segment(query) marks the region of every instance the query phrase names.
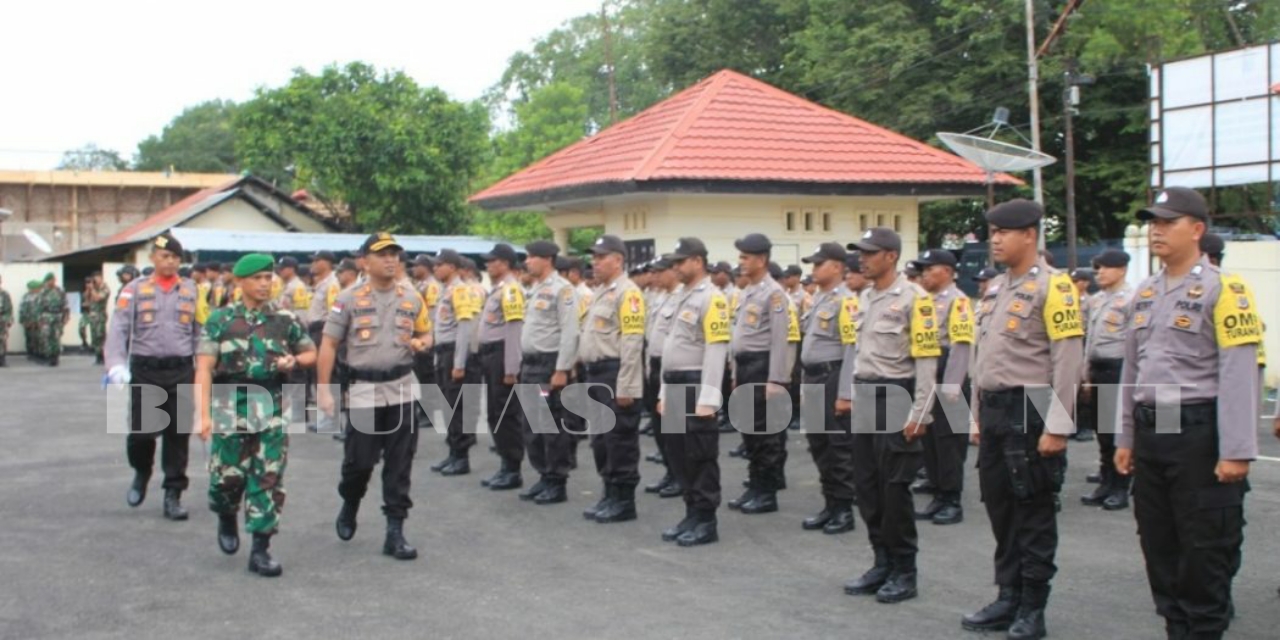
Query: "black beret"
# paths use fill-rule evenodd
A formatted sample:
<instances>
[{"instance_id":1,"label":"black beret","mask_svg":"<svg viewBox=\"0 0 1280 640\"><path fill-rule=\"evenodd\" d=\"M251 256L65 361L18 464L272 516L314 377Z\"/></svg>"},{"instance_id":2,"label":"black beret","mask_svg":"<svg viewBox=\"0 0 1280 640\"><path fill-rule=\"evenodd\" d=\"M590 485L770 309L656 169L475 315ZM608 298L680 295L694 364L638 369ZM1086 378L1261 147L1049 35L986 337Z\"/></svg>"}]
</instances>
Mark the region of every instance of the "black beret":
<instances>
[{"instance_id":1,"label":"black beret","mask_svg":"<svg viewBox=\"0 0 1280 640\"><path fill-rule=\"evenodd\" d=\"M784 270L784 277L799 277L803 275L803 270L797 265L788 265Z\"/></svg>"},{"instance_id":2,"label":"black beret","mask_svg":"<svg viewBox=\"0 0 1280 640\"><path fill-rule=\"evenodd\" d=\"M1070 272L1070 278L1074 281L1086 280L1092 283L1095 275L1092 269L1083 267L1078 267Z\"/></svg>"},{"instance_id":3,"label":"black beret","mask_svg":"<svg viewBox=\"0 0 1280 640\"><path fill-rule=\"evenodd\" d=\"M359 268L356 262L352 258L347 258L340 261L336 269L338 271L348 271L359 272Z\"/></svg>"},{"instance_id":4,"label":"black beret","mask_svg":"<svg viewBox=\"0 0 1280 640\"><path fill-rule=\"evenodd\" d=\"M770 252L772 247L772 242L766 235L758 233L751 233L734 242L734 246L742 253L758 255Z\"/></svg>"},{"instance_id":5,"label":"black beret","mask_svg":"<svg viewBox=\"0 0 1280 640\"><path fill-rule=\"evenodd\" d=\"M784 272L780 265L775 262L769 262L768 269L771 278L778 280L782 279Z\"/></svg>"},{"instance_id":6,"label":"black beret","mask_svg":"<svg viewBox=\"0 0 1280 640\"><path fill-rule=\"evenodd\" d=\"M1214 256L1222 255L1225 251L1225 243L1222 237L1214 233L1206 233L1200 240L1199 246L1202 253Z\"/></svg>"},{"instance_id":7,"label":"black beret","mask_svg":"<svg viewBox=\"0 0 1280 640\"><path fill-rule=\"evenodd\" d=\"M812 255L802 258L802 262L809 264L819 264L828 261L834 261L845 262L848 257L848 253L844 247L839 243L835 242L826 242L821 244L817 247ZM787 272L790 276L792 271L788 268Z\"/></svg>"},{"instance_id":8,"label":"black beret","mask_svg":"<svg viewBox=\"0 0 1280 640\"><path fill-rule=\"evenodd\" d=\"M161 249L169 251L179 256L183 254L183 248L180 242L174 237L170 231L166 231L153 239L151 243L153 248L152 250Z\"/></svg>"},{"instance_id":9,"label":"black beret","mask_svg":"<svg viewBox=\"0 0 1280 640\"><path fill-rule=\"evenodd\" d=\"M323 260L332 264L336 262L336 257L332 252L325 250L321 250L312 255L312 261Z\"/></svg>"},{"instance_id":10,"label":"black beret","mask_svg":"<svg viewBox=\"0 0 1280 640\"><path fill-rule=\"evenodd\" d=\"M560 247L553 242L542 240L537 240L526 245L525 249L528 256L532 257L553 258L560 252Z\"/></svg>"},{"instance_id":11,"label":"black beret","mask_svg":"<svg viewBox=\"0 0 1280 640\"><path fill-rule=\"evenodd\" d=\"M875 227L865 232L860 241L846 245L847 249L870 253L884 251L901 252L901 239L898 233L886 227Z\"/></svg>"},{"instance_id":12,"label":"black beret","mask_svg":"<svg viewBox=\"0 0 1280 640\"><path fill-rule=\"evenodd\" d=\"M678 240L677 245L672 253L664 254L662 257L667 260L674 262L697 256L706 260L708 253L705 245L700 239L693 237L683 237Z\"/></svg>"},{"instance_id":13,"label":"black beret","mask_svg":"<svg viewBox=\"0 0 1280 640\"><path fill-rule=\"evenodd\" d=\"M612 235L603 235L595 241L589 250L593 255L602 255L614 253L625 256L627 252L625 243L618 236Z\"/></svg>"},{"instance_id":14,"label":"black beret","mask_svg":"<svg viewBox=\"0 0 1280 640\"><path fill-rule=\"evenodd\" d=\"M518 254L511 245L503 243L497 243L491 251L480 256L484 261L499 260L503 261L510 265L514 264L518 259Z\"/></svg>"},{"instance_id":15,"label":"black beret","mask_svg":"<svg viewBox=\"0 0 1280 640\"><path fill-rule=\"evenodd\" d=\"M848 269L855 271L860 271L860 253L856 251L848 252L845 262Z\"/></svg>"},{"instance_id":16,"label":"black beret","mask_svg":"<svg viewBox=\"0 0 1280 640\"><path fill-rule=\"evenodd\" d=\"M1108 249L1094 257L1092 263L1095 268L1102 267L1126 267L1130 261L1130 255L1123 251L1118 249Z\"/></svg>"},{"instance_id":17,"label":"black beret","mask_svg":"<svg viewBox=\"0 0 1280 640\"><path fill-rule=\"evenodd\" d=\"M1024 199L1015 199L997 205L986 212L985 218L988 223L998 228L1005 229L1023 229L1036 226L1044 216L1044 211L1042 206L1036 202Z\"/></svg>"},{"instance_id":18,"label":"black beret","mask_svg":"<svg viewBox=\"0 0 1280 640\"><path fill-rule=\"evenodd\" d=\"M952 251L938 248L939 249L928 249L915 260L909 263L922 272L926 267L937 265L943 265L955 268L957 265L956 257Z\"/></svg>"},{"instance_id":19,"label":"black beret","mask_svg":"<svg viewBox=\"0 0 1280 640\"><path fill-rule=\"evenodd\" d=\"M430 268L434 265L433 261L429 255L424 253L422 253L417 255L414 259L414 265Z\"/></svg>"},{"instance_id":20,"label":"black beret","mask_svg":"<svg viewBox=\"0 0 1280 640\"><path fill-rule=\"evenodd\" d=\"M283 256L277 260L277 267L282 269L285 268L297 268L298 264L296 258L289 256Z\"/></svg>"},{"instance_id":21,"label":"black beret","mask_svg":"<svg viewBox=\"0 0 1280 640\"><path fill-rule=\"evenodd\" d=\"M440 249L434 259L434 263L439 264L446 264L451 265L457 268L462 268L464 264L462 256L452 249Z\"/></svg>"},{"instance_id":22,"label":"black beret","mask_svg":"<svg viewBox=\"0 0 1280 640\"><path fill-rule=\"evenodd\" d=\"M990 280L1000 274L998 270L992 267L985 267L976 274L973 279L977 282L982 282Z\"/></svg>"}]
</instances>

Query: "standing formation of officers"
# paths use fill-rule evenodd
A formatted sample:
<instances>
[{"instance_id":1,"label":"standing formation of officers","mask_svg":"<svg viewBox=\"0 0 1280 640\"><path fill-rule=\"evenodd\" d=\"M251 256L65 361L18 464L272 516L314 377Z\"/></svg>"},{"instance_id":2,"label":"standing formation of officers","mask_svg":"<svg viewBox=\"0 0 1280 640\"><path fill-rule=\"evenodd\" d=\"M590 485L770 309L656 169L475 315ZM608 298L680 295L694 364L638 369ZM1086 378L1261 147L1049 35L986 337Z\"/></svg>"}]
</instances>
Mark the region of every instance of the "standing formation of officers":
<instances>
[{"instance_id":1,"label":"standing formation of officers","mask_svg":"<svg viewBox=\"0 0 1280 640\"><path fill-rule=\"evenodd\" d=\"M798 414L820 478L824 507L802 526L834 535L854 530L856 505L872 548L873 565L843 589L888 604L918 597L918 520L945 526L963 521L961 494L969 442L977 445L979 488L994 538L996 600L961 620L968 631L1007 630L1009 638L1042 638L1058 542L1057 515L1068 441L1080 416L1089 415L1100 443L1098 487L1081 501L1115 512L1133 504L1153 598L1172 638L1219 638L1230 622L1230 583L1239 566L1249 462L1256 457L1261 326L1249 287L1201 255L1209 209L1196 191L1171 187L1138 215L1150 224L1152 250L1165 267L1135 289L1126 285L1128 255L1111 249L1092 262L1099 292L1088 297L1036 249L1043 209L1032 201L1013 200L987 211L991 256L1005 271L983 270L976 305L955 286L955 254L930 248L900 270L902 239L889 228L873 228L852 244L824 243L802 261L812 266L810 290L782 285L769 238L755 232L736 241L739 268L710 264L705 243L691 236L629 277L623 240L606 234L591 247L593 288L575 283L584 266L566 262L553 242L532 242L522 263L513 247L500 243L483 257L491 288L480 286L475 263L449 249L405 263L402 246L386 232L369 236L356 263L316 254L311 288L296 279L296 263L283 259L275 282L270 256L248 255L235 265L230 283L193 282L176 275L182 247L167 233L152 242L153 272L121 289L104 356L111 383L146 382L170 393L160 408L170 427L146 429L141 389L133 389L128 458L136 473L127 498L132 507L144 501L157 439L162 439L166 518L183 519L187 436L177 429L178 386L194 380L192 355L199 354L201 383L263 384L277 401L274 415L241 398L205 400L201 437L218 427L209 503L219 515L219 545L229 554L239 547L234 514L243 495L255 547L249 569L266 576L281 573L265 544L278 525L287 438L281 433L279 386L316 361L317 405L323 414L335 415L335 370L343 377L345 436L337 535L350 541L372 472L381 460L387 556L416 558L403 533L420 421L419 383L437 383L446 406L448 456L431 469L445 476L466 475L482 400L501 468L482 485L540 505L563 503L579 437L587 436L603 492L583 516L600 524L636 520L642 414L649 413L665 475L645 491L685 499L685 517L661 533L664 540L691 547L718 540L720 414L742 433L748 476L745 492L727 505L747 516L776 512L785 480L787 424ZM935 495L923 510L915 509L911 486L920 476ZM538 477L525 489L524 458Z\"/></svg>"}]
</instances>

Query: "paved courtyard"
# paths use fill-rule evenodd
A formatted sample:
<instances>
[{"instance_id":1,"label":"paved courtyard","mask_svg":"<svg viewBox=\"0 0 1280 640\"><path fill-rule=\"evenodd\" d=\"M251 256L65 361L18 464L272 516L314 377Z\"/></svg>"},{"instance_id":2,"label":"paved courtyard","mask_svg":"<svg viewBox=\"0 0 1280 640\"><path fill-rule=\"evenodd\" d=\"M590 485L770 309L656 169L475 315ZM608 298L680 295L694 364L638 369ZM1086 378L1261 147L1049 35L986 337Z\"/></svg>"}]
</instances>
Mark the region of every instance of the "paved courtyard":
<instances>
[{"instance_id":1,"label":"paved courtyard","mask_svg":"<svg viewBox=\"0 0 1280 640\"><path fill-rule=\"evenodd\" d=\"M473 453L471 476L443 479L426 468L445 454L440 433L425 434L419 447L407 535L422 555L417 562L399 563L380 554L383 521L377 509L377 474L354 541L341 543L332 532L341 448L327 435L294 435L286 479L289 503L272 551L285 567L284 577L270 581L246 573L248 541L234 558L219 553L204 496L208 484L203 446L192 439L188 522L175 524L160 517L159 465L144 506L130 510L123 499L131 475L124 458L123 436L106 433L99 371L87 357L69 356L58 369L35 366L16 356L0 378L0 638L479 638L492 637L611 638L977 638L959 629L959 617L992 599L991 535L975 490L965 494L966 522L952 527L921 526L920 598L897 606L844 595L840 586L872 561L861 521L854 533L834 537L802 531L798 522L821 506L816 472L799 436L790 439L789 489L780 494L780 513L751 517L721 509L719 544L686 550L660 541L659 532L684 514L680 501L641 497L639 521L603 526L583 520L579 512L597 500L599 487L585 447L566 504L541 508L479 486L498 464L484 435ZM1131 512L1110 514L1078 503L1096 456L1096 445L1074 443L1060 526L1059 572L1048 616L1051 638L1163 638L1147 589ZM1247 510L1245 563L1235 584L1238 615L1229 638L1276 638L1280 617L1280 460L1255 464ZM721 456L726 499L735 496L746 473L744 462ZM1263 455L1280 457L1280 443L1262 431ZM655 480L661 468L643 461L645 481ZM721 439L724 452L737 443L734 436Z\"/></svg>"}]
</instances>

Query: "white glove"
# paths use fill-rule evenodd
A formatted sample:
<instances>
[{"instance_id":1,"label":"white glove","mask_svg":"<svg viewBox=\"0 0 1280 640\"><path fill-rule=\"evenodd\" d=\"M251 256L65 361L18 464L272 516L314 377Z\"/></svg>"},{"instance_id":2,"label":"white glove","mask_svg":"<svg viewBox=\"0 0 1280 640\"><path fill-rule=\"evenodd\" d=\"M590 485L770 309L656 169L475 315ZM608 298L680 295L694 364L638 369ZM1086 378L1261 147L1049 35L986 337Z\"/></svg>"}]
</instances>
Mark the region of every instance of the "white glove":
<instances>
[{"instance_id":1,"label":"white glove","mask_svg":"<svg viewBox=\"0 0 1280 640\"><path fill-rule=\"evenodd\" d=\"M114 385L118 388L122 388L130 383L131 377L128 368L124 365L115 365L107 373L105 381L110 384Z\"/></svg>"}]
</instances>

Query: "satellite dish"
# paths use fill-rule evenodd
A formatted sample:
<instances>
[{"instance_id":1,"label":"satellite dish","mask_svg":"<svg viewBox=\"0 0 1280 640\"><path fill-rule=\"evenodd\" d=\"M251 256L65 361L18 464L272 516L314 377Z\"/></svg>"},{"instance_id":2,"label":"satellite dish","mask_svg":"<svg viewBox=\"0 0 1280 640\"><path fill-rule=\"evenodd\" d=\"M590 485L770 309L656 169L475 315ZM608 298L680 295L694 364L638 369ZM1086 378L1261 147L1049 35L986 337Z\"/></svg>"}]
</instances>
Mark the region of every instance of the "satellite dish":
<instances>
[{"instance_id":1,"label":"satellite dish","mask_svg":"<svg viewBox=\"0 0 1280 640\"><path fill-rule=\"evenodd\" d=\"M29 243L45 254L50 254L54 251L52 247L44 238L34 231L30 229L24 229L22 233Z\"/></svg>"},{"instance_id":2,"label":"satellite dish","mask_svg":"<svg viewBox=\"0 0 1280 640\"><path fill-rule=\"evenodd\" d=\"M989 173L989 180L995 172L1022 172L1056 163L1055 158L1047 154L1023 147L993 139L970 134L938 132L937 137L958 155L972 162Z\"/></svg>"}]
</instances>

